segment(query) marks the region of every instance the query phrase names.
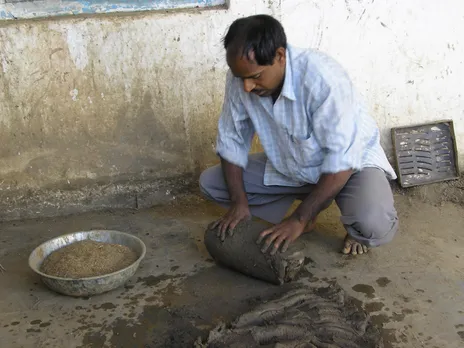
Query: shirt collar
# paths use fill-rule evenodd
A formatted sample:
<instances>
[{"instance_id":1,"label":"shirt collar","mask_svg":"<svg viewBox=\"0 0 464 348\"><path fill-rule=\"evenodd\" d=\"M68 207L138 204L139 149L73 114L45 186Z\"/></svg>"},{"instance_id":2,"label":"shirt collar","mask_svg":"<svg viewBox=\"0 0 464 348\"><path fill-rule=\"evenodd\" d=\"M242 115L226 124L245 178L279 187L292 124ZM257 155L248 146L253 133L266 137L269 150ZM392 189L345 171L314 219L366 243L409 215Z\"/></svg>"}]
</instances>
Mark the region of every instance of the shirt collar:
<instances>
[{"instance_id":1,"label":"shirt collar","mask_svg":"<svg viewBox=\"0 0 464 348\"><path fill-rule=\"evenodd\" d=\"M293 74L291 61L289 52L290 48L291 47L287 46L286 53L286 61L285 76L284 83L282 88L281 95L293 101L297 100L296 99L294 91L293 80Z\"/></svg>"}]
</instances>

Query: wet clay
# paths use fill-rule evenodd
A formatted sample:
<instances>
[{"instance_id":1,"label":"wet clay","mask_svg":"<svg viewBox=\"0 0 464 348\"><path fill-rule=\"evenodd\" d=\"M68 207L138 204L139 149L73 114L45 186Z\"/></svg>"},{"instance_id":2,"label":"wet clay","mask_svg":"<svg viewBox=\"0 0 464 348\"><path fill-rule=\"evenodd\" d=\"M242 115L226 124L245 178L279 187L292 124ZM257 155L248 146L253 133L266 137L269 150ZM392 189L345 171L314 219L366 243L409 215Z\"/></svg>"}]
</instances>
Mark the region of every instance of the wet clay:
<instances>
[{"instance_id":1,"label":"wet clay","mask_svg":"<svg viewBox=\"0 0 464 348\"><path fill-rule=\"evenodd\" d=\"M301 287L293 289L275 299L261 305L251 311L240 316L230 325L221 324L210 332L207 342L203 343L200 339L195 343L195 348L257 347L294 348L298 347L319 348L384 348L383 341L379 330L370 320L368 315L351 300L337 284L328 287L315 289Z\"/></svg>"},{"instance_id":2,"label":"wet clay","mask_svg":"<svg viewBox=\"0 0 464 348\"><path fill-rule=\"evenodd\" d=\"M295 278L304 264L304 256L301 251L301 245L296 240L285 253L276 253L276 255L271 255L268 253L262 253L260 247L256 242L261 232L270 226L266 224L255 220L252 220L238 224L232 236L228 235L223 242L217 235L217 229L207 229L205 236L205 244L208 251L212 257L216 262L249 276L269 282L278 285L289 282Z\"/></svg>"}]
</instances>

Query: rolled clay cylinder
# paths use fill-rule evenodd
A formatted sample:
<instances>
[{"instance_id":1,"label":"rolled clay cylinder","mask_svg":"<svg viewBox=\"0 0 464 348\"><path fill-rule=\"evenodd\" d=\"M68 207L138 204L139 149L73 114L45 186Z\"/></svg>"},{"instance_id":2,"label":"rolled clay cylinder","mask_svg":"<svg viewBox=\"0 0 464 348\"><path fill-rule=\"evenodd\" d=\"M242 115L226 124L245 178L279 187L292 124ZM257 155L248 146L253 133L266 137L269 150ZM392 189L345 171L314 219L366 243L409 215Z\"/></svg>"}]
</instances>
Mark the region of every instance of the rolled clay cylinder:
<instances>
[{"instance_id":1,"label":"rolled clay cylinder","mask_svg":"<svg viewBox=\"0 0 464 348\"><path fill-rule=\"evenodd\" d=\"M261 246L256 243L260 233L270 226L266 224L255 220L251 220L237 225L232 236L227 235L224 242L217 235L217 229L207 229L205 235L205 244L208 251L212 257L216 262L249 276L269 282L273 284L281 285L294 279L304 264L304 256L300 249L298 241L293 242L289 249L284 253L277 252L274 256L261 251Z\"/></svg>"}]
</instances>

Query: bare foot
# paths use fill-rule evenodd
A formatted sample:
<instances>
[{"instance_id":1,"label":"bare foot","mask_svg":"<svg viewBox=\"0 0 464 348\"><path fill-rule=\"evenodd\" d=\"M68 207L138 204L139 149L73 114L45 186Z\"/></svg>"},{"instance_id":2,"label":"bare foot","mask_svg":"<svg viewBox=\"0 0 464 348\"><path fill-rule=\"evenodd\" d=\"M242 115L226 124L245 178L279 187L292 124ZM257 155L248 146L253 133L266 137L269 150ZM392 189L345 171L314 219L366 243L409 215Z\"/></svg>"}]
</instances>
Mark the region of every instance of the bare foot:
<instances>
[{"instance_id":1,"label":"bare foot","mask_svg":"<svg viewBox=\"0 0 464 348\"><path fill-rule=\"evenodd\" d=\"M348 235L345 238L344 242L344 246L342 252L342 253L347 255L349 254L354 255L363 254L368 252L368 248L367 246L360 243L355 240Z\"/></svg>"}]
</instances>

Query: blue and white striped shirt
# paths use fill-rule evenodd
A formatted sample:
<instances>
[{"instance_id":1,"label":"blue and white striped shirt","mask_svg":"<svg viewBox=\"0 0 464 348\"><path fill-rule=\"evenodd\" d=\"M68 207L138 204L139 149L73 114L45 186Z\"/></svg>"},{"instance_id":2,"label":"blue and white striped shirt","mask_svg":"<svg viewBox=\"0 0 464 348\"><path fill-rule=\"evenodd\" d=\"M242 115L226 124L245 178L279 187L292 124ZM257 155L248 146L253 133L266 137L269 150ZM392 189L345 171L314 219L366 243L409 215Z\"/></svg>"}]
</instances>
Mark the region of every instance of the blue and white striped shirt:
<instances>
[{"instance_id":1,"label":"blue and white striped shirt","mask_svg":"<svg viewBox=\"0 0 464 348\"><path fill-rule=\"evenodd\" d=\"M334 173L351 169L358 171L367 167L375 167L383 170L389 179L396 179L396 174L388 161L380 143L379 130L375 122L366 109L362 99L356 92L346 72L335 60L324 54L317 51L288 46L287 52L285 79L281 94L274 104L271 97L262 97L244 91L242 79L233 76L230 70L227 75L225 98L219 124L216 152L224 159L243 168L247 165L248 156L253 136L257 134L268 158L265 170L264 185L301 186L309 183L316 184L323 173Z\"/></svg>"}]
</instances>

